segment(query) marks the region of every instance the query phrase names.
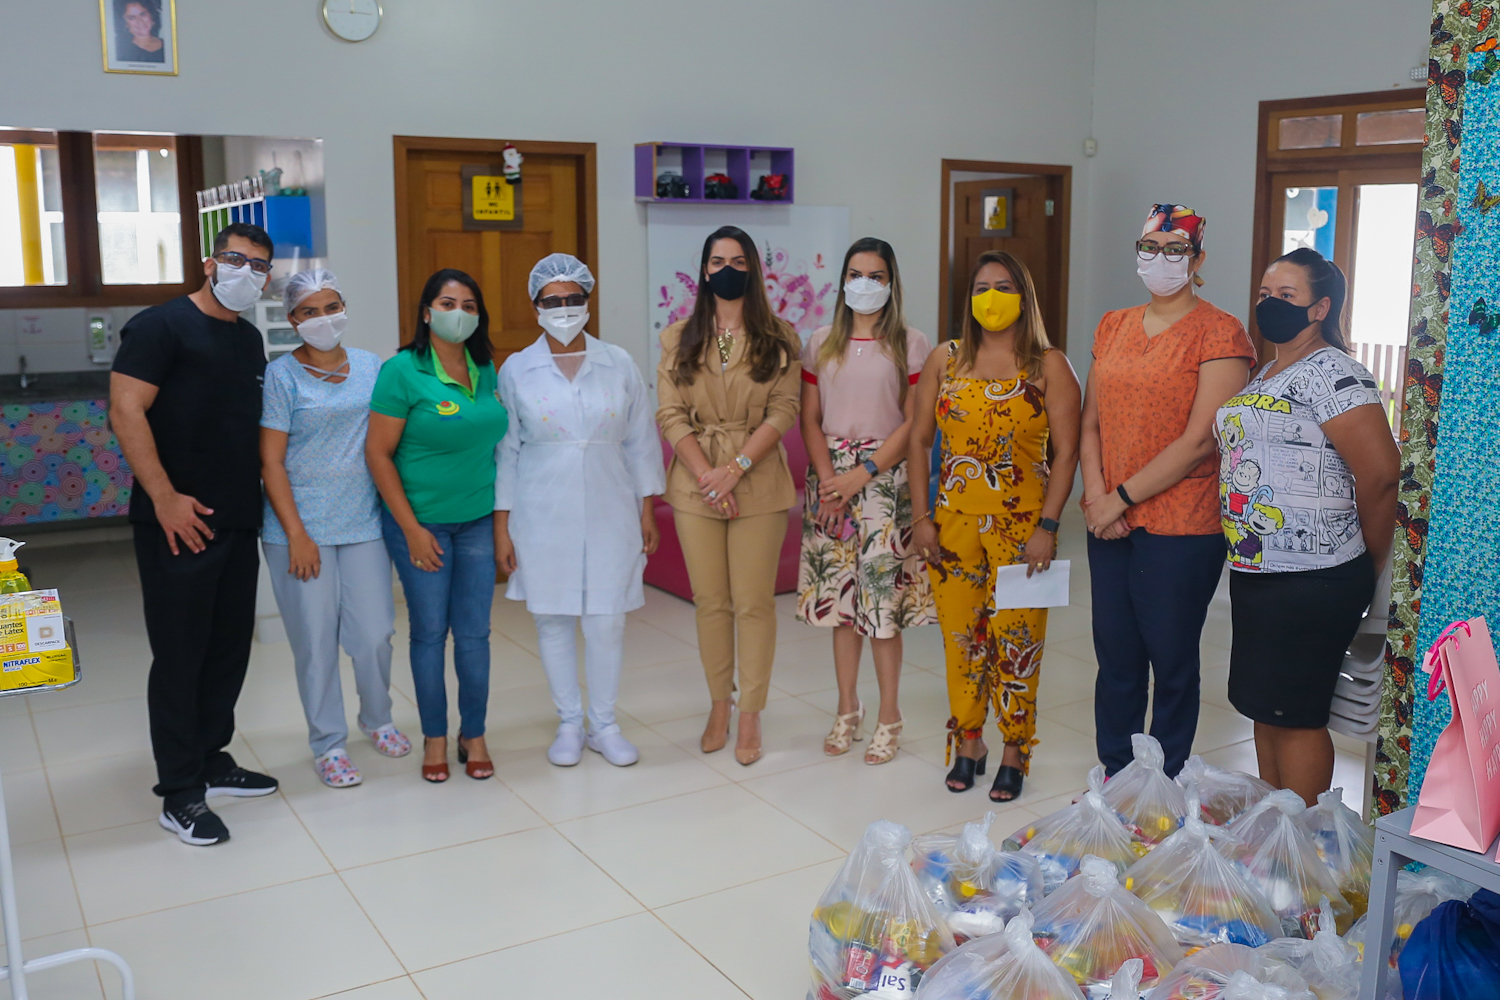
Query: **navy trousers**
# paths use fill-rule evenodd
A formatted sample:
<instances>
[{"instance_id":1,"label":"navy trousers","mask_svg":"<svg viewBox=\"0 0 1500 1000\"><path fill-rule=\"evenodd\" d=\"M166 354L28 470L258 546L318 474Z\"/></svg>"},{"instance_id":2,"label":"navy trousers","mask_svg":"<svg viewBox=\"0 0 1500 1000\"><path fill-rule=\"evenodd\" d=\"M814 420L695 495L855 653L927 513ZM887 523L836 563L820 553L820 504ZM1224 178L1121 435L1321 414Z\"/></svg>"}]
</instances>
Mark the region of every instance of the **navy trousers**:
<instances>
[{"instance_id":1,"label":"navy trousers","mask_svg":"<svg viewBox=\"0 0 1500 1000\"><path fill-rule=\"evenodd\" d=\"M1190 754L1198 721L1200 693L1200 638L1207 611L1225 563L1226 550L1223 535L1168 536L1152 534L1138 527L1123 539L1105 541L1089 536L1088 551L1091 579L1093 636L1098 666L1095 696L1096 741L1099 758L1111 776L1132 760L1131 735L1143 731L1152 672L1155 684L1150 734L1162 743L1167 774L1175 776Z\"/></svg>"}]
</instances>

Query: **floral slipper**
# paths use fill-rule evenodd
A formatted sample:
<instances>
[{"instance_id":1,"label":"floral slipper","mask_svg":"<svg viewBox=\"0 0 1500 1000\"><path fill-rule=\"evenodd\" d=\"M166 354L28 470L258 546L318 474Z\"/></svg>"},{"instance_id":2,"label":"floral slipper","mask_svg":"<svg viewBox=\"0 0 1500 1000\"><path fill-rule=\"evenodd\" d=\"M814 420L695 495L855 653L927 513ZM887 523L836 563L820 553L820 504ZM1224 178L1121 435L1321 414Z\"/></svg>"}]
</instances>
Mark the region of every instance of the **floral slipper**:
<instances>
[{"instance_id":1,"label":"floral slipper","mask_svg":"<svg viewBox=\"0 0 1500 1000\"><path fill-rule=\"evenodd\" d=\"M360 784L362 780L360 773L348 756L344 748L336 748L314 759L315 770L325 785L336 788L349 787Z\"/></svg>"},{"instance_id":2,"label":"floral slipper","mask_svg":"<svg viewBox=\"0 0 1500 1000\"><path fill-rule=\"evenodd\" d=\"M372 731L365 731L372 741L376 749L385 756L396 758L402 757L410 753L412 746L410 740L404 735L391 723Z\"/></svg>"}]
</instances>

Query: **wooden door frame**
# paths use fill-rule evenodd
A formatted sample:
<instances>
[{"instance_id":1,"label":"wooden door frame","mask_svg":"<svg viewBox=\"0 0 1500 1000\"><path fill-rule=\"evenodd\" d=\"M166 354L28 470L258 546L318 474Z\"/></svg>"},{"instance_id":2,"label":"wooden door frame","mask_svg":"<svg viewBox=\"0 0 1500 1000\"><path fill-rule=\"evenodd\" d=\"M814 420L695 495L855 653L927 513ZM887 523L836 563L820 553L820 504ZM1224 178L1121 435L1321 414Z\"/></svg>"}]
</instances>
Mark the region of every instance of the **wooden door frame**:
<instances>
[{"instance_id":1,"label":"wooden door frame","mask_svg":"<svg viewBox=\"0 0 1500 1000\"><path fill-rule=\"evenodd\" d=\"M1058 286L1059 302L1058 330L1053 337L1055 346L1065 349L1067 341L1071 213L1071 186L1072 166L1064 165L953 159L943 158L941 163L939 298L938 328L935 335L936 340L942 339L949 327L949 292L950 272L949 257L952 173L956 171L1048 176L1060 178L1060 205L1057 217L1060 270Z\"/></svg>"},{"instance_id":2,"label":"wooden door frame","mask_svg":"<svg viewBox=\"0 0 1500 1000\"><path fill-rule=\"evenodd\" d=\"M1384 91L1260 102L1258 116L1256 178L1255 182L1251 271L1249 286L1249 330L1259 352L1266 355L1268 349L1258 330L1254 316L1261 278L1271 259L1271 226L1266 216L1273 201L1271 176L1284 173L1337 173L1341 171L1381 169L1410 170L1414 165L1419 179L1421 171L1421 150L1373 146L1357 147L1347 144L1324 151L1299 150L1273 157L1270 148L1270 122L1282 112L1354 109L1363 110L1425 106L1426 88L1407 88ZM1353 227L1352 211L1349 219L1339 218L1335 245L1346 246Z\"/></svg>"},{"instance_id":3,"label":"wooden door frame","mask_svg":"<svg viewBox=\"0 0 1500 1000\"><path fill-rule=\"evenodd\" d=\"M408 163L411 153L430 152L453 152L472 153L499 161L503 147L511 144L523 155L571 155L579 158L576 195L578 208L577 217L579 229L577 245L582 248L581 258L598 279L600 270L598 252L597 148L595 143L393 135L393 142L399 333L400 344L408 343L414 333L413 302L407 302L411 264L407 251L409 235ZM597 286L590 301L591 315L600 316Z\"/></svg>"}]
</instances>

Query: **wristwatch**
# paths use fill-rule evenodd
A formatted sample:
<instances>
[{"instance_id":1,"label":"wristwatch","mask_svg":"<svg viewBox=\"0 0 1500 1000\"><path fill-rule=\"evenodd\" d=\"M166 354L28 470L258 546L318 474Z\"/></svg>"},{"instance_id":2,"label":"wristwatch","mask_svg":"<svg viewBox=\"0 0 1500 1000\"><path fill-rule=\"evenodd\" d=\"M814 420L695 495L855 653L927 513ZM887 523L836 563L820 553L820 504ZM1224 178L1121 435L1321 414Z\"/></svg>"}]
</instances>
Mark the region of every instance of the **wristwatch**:
<instances>
[{"instance_id":1,"label":"wristwatch","mask_svg":"<svg viewBox=\"0 0 1500 1000\"><path fill-rule=\"evenodd\" d=\"M1060 521L1051 518L1043 517L1038 521L1038 527L1046 531L1055 535L1057 534L1060 526Z\"/></svg>"},{"instance_id":2,"label":"wristwatch","mask_svg":"<svg viewBox=\"0 0 1500 1000\"><path fill-rule=\"evenodd\" d=\"M861 463L866 472L867 471L872 478L880 475L880 469L873 459L868 458Z\"/></svg>"},{"instance_id":3,"label":"wristwatch","mask_svg":"<svg viewBox=\"0 0 1500 1000\"><path fill-rule=\"evenodd\" d=\"M740 453L734 457L733 461L739 467L742 472L748 472L751 468L753 464L752 460L744 454Z\"/></svg>"}]
</instances>

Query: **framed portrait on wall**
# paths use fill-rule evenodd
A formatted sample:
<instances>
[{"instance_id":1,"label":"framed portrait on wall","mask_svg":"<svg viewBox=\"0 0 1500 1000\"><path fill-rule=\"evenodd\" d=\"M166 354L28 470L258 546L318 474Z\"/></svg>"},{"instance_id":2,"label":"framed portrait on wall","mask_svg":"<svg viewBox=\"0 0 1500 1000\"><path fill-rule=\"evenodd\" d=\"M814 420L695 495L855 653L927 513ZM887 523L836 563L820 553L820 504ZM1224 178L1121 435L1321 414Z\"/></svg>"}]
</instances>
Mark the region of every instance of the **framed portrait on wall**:
<instances>
[{"instance_id":1,"label":"framed portrait on wall","mask_svg":"<svg viewBox=\"0 0 1500 1000\"><path fill-rule=\"evenodd\" d=\"M175 0L99 0L104 71L108 72L161 75L177 75L177 46L175 16Z\"/></svg>"}]
</instances>

